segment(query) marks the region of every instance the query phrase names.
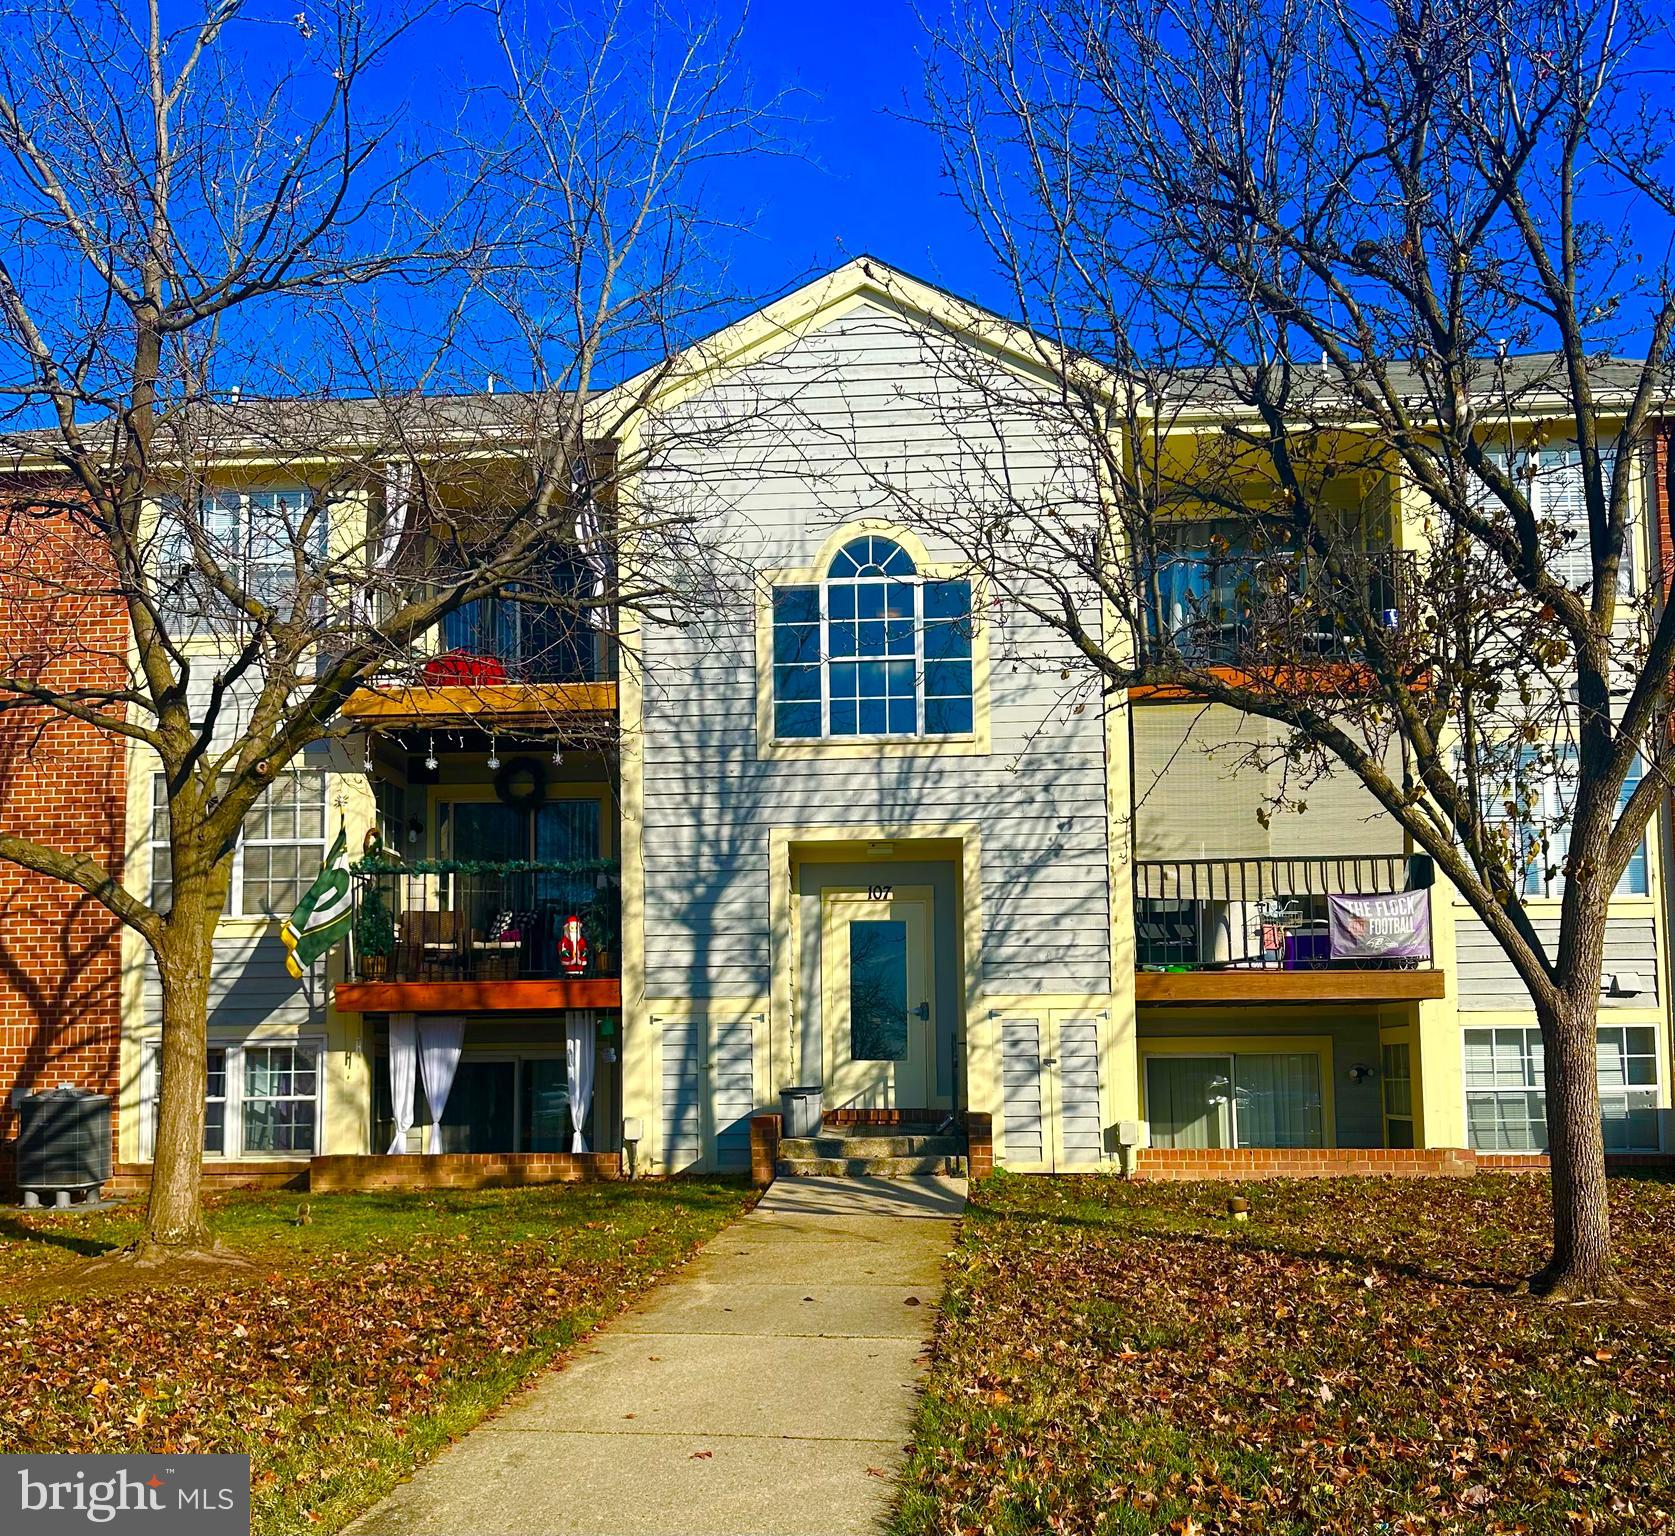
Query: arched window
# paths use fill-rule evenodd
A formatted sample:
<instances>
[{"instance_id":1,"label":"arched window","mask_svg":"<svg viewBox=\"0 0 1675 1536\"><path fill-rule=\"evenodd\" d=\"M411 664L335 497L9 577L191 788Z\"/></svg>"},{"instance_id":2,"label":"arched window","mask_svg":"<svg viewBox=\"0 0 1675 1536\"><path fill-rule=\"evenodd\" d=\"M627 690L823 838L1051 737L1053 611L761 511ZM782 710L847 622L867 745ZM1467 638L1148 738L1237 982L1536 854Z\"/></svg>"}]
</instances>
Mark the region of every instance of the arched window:
<instances>
[{"instance_id":1,"label":"arched window","mask_svg":"<svg viewBox=\"0 0 1675 1536\"><path fill-rule=\"evenodd\" d=\"M778 739L891 738L965 734L973 730L971 588L968 580L924 579L901 544L875 533L851 540L837 552L820 583L774 589L774 730Z\"/></svg>"}]
</instances>

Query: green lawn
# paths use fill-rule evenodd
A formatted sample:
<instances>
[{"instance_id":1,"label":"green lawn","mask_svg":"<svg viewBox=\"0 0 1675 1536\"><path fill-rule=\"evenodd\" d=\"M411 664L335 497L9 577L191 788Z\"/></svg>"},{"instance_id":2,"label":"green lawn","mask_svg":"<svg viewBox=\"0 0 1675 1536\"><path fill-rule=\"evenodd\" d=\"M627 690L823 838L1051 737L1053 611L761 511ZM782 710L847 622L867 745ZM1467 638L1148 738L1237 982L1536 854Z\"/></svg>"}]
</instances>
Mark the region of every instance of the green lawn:
<instances>
[{"instance_id":1,"label":"green lawn","mask_svg":"<svg viewBox=\"0 0 1675 1536\"><path fill-rule=\"evenodd\" d=\"M929 1380L894 1521L897 1536L1044 1532L1227 1533L1255 1536L1511 1533L1564 1536L1675 1531L1675 1183L1611 1181L1621 1267L1649 1303L1640 1309L1556 1308L1515 1294L1516 1282L1538 1264L1548 1212L1546 1182L1534 1178L1250 1184L1250 1222L1225 1218L1231 1185L1155 1185L996 1176L978 1185L950 1270Z\"/></svg>"},{"instance_id":2,"label":"green lawn","mask_svg":"<svg viewBox=\"0 0 1675 1536\"><path fill-rule=\"evenodd\" d=\"M138 1214L0 1217L0 1451L246 1451L252 1456L255 1532L336 1531L583 1334L685 1258L745 1208L751 1193L737 1181L684 1182L578 1185L476 1193L331 1195L308 1198L305 1224L298 1195L225 1195L211 1206L215 1232L256 1267L169 1282L123 1274L84 1284L85 1257L133 1238Z\"/></svg>"}]
</instances>

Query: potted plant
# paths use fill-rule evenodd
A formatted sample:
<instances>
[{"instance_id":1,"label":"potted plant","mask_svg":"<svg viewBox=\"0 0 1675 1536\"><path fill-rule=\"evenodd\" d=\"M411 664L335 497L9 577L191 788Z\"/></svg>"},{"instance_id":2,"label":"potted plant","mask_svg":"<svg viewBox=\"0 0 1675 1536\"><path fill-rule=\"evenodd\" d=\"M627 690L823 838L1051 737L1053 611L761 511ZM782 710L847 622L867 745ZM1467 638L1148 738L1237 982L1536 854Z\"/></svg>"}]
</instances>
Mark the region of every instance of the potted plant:
<instances>
[{"instance_id":1,"label":"potted plant","mask_svg":"<svg viewBox=\"0 0 1675 1536\"><path fill-rule=\"evenodd\" d=\"M611 957L619 939L620 919L620 891L613 882L601 877L593 900L586 905L581 915L585 934L592 954L595 974L610 974Z\"/></svg>"},{"instance_id":2,"label":"potted plant","mask_svg":"<svg viewBox=\"0 0 1675 1536\"><path fill-rule=\"evenodd\" d=\"M390 955L394 952L396 937L393 916L386 901L381 884L374 880L368 883L357 912L355 924L355 947L360 974L364 979L375 980L386 975Z\"/></svg>"}]
</instances>

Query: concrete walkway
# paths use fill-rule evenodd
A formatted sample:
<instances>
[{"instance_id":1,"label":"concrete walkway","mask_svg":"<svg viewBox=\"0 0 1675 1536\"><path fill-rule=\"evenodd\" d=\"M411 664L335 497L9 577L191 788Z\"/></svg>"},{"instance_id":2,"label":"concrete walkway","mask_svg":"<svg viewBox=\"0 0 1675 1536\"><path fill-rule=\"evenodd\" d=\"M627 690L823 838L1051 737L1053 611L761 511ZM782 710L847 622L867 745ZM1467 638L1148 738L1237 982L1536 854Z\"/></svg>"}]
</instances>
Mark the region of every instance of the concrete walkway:
<instances>
[{"instance_id":1,"label":"concrete walkway","mask_svg":"<svg viewBox=\"0 0 1675 1536\"><path fill-rule=\"evenodd\" d=\"M963 1180L806 1179L780 1180L754 1211L709 1243L685 1270L591 1339L572 1360L455 1444L349 1529L361 1536L834 1536L872 1531L886 1507L909 1428L923 1352L940 1289L940 1265L966 1197Z\"/></svg>"}]
</instances>

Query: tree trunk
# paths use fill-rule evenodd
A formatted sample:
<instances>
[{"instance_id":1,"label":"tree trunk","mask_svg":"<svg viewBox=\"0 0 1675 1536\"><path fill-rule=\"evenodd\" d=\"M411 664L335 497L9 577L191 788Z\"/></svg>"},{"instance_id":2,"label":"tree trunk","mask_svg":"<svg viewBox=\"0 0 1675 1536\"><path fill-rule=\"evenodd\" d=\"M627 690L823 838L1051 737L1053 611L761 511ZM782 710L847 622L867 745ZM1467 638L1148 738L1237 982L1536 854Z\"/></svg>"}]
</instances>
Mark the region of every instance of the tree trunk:
<instances>
[{"instance_id":1,"label":"tree trunk","mask_svg":"<svg viewBox=\"0 0 1675 1536\"><path fill-rule=\"evenodd\" d=\"M1597 1072L1597 982L1583 997L1567 996L1553 1016L1542 1018L1553 1219L1553 1253L1547 1265L1530 1281L1531 1291L1557 1301L1614 1298L1628 1294L1612 1265L1609 1212Z\"/></svg>"},{"instance_id":2,"label":"tree trunk","mask_svg":"<svg viewBox=\"0 0 1675 1536\"><path fill-rule=\"evenodd\" d=\"M207 1008L214 919L210 894L201 880L177 883L165 941L157 953L162 993L161 1081L149 1203L141 1251L180 1251L206 1248L210 1242L201 1202L202 1162L206 1106Z\"/></svg>"}]
</instances>

